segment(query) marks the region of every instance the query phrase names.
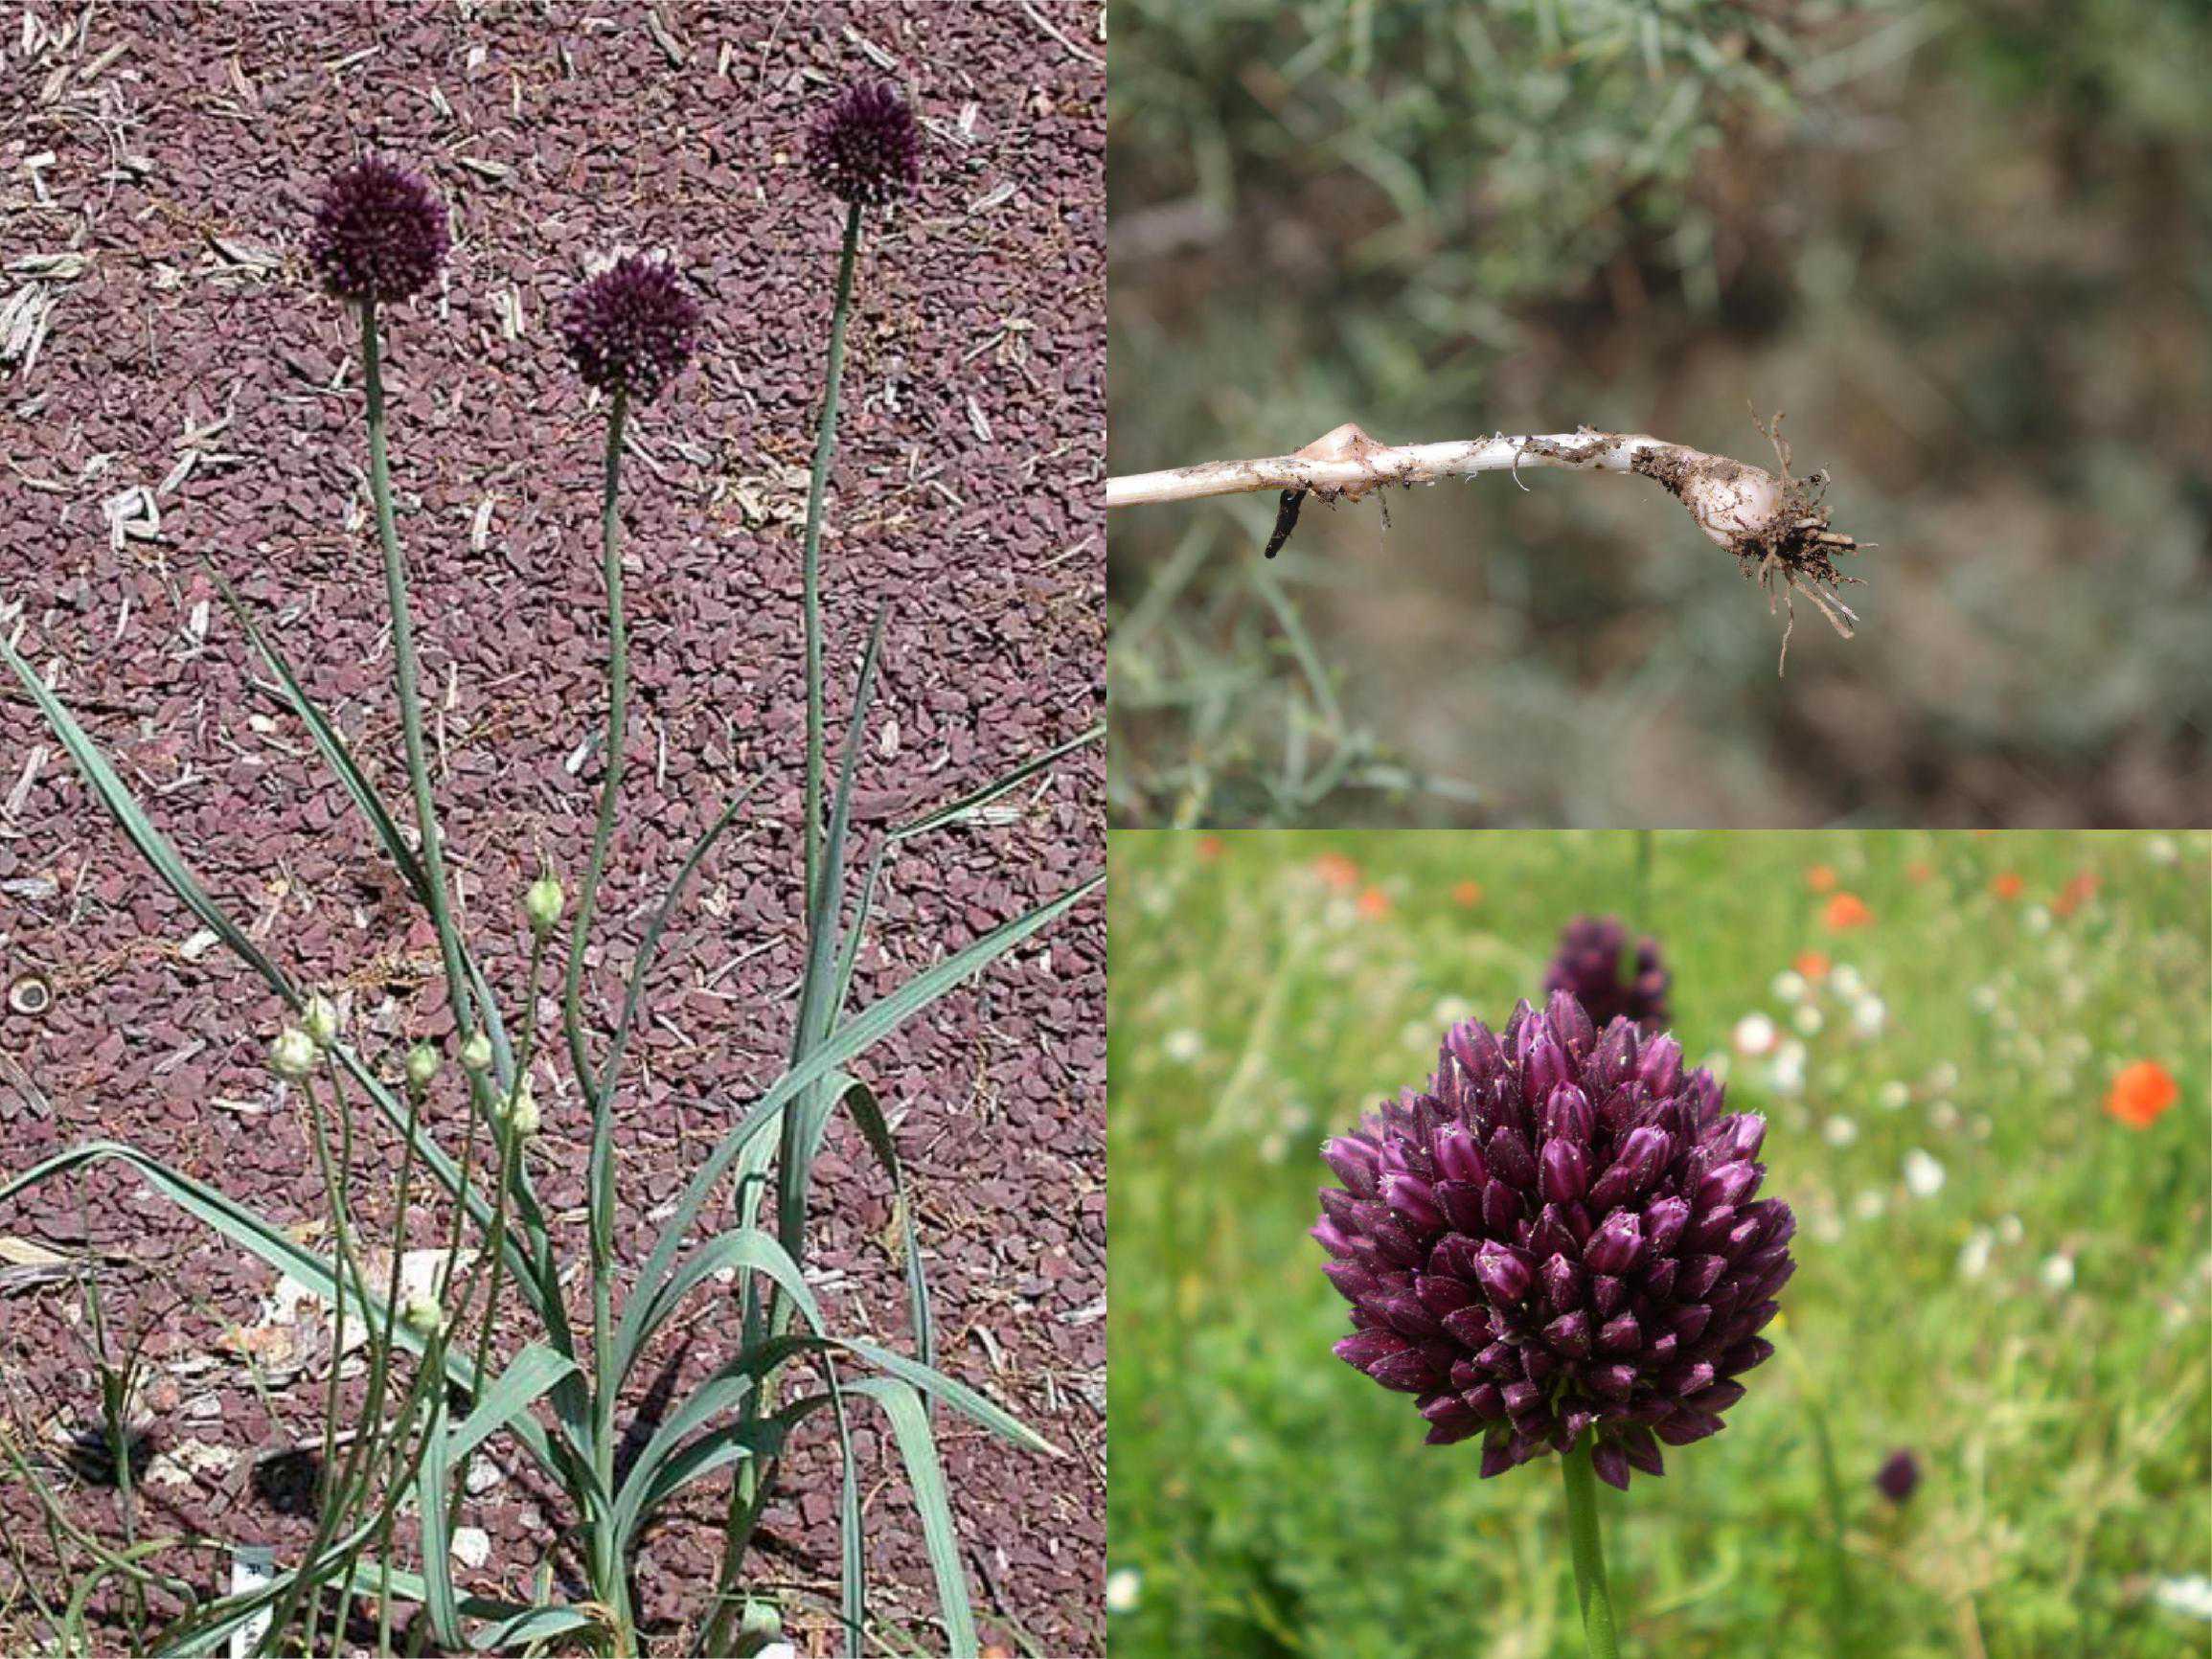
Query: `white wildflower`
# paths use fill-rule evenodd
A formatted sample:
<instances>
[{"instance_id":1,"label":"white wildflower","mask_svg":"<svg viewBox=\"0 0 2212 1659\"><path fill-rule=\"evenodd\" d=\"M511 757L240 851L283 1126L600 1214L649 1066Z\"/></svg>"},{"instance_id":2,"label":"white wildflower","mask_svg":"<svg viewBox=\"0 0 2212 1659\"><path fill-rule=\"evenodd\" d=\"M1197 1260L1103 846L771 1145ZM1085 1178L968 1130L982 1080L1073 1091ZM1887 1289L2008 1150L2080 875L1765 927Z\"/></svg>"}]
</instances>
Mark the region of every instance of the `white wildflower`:
<instances>
[{"instance_id":1,"label":"white wildflower","mask_svg":"<svg viewBox=\"0 0 2212 1659\"><path fill-rule=\"evenodd\" d=\"M1863 980L1859 970L1851 964L1838 964L1834 966L1829 977L1829 983L1834 992L1838 998L1848 1001L1858 996L1863 989Z\"/></svg>"},{"instance_id":2,"label":"white wildflower","mask_svg":"<svg viewBox=\"0 0 2212 1659\"><path fill-rule=\"evenodd\" d=\"M1775 977L1771 984L1772 994L1779 1000L1788 1004L1797 1003L1806 996L1808 989L1807 982L1801 974L1793 970L1784 970Z\"/></svg>"},{"instance_id":3,"label":"white wildflower","mask_svg":"<svg viewBox=\"0 0 2212 1659\"><path fill-rule=\"evenodd\" d=\"M1852 1018L1854 1030L1862 1036L1870 1038L1880 1035L1886 1025L1887 1011L1885 1003L1879 996L1867 995L1859 999L1854 1006Z\"/></svg>"},{"instance_id":4,"label":"white wildflower","mask_svg":"<svg viewBox=\"0 0 2212 1659\"><path fill-rule=\"evenodd\" d=\"M1142 1576L1136 1569L1123 1568L1109 1573L1106 1579L1105 1600L1107 1611L1113 1614L1124 1614L1134 1611L1140 1603L1142 1593Z\"/></svg>"},{"instance_id":5,"label":"white wildflower","mask_svg":"<svg viewBox=\"0 0 2212 1659\"><path fill-rule=\"evenodd\" d=\"M1914 1197L1930 1198L1939 1193L1945 1183L1946 1172L1942 1164L1925 1149L1915 1148L1907 1153L1904 1163L1904 1180L1908 1191Z\"/></svg>"},{"instance_id":6,"label":"white wildflower","mask_svg":"<svg viewBox=\"0 0 2212 1659\"><path fill-rule=\"evenodd\" d=\"M1199 1059L1205 1052L1203 1038L1195 1029L1183 1028L1169 1034L1162 1043L1162 1052L1169 1060L1179 1065L1189 1065Z\"/></svg>"},{"instance_id":7,"label":"white wildflower","mask_svg":"<svg viewBox=\"0 0 2212 1659\"><path fill-rule=\"evenodd\" d=\"M1959 1275L1966 1280L1978 1280L1986 1274L1995 1243L1994 1235L1986 1228L1975 1228L1970 1234L1960 1251L1957 1263Z\"/></svg>"},{"instance_id":8,"label":"white wildflower","mask_svg":"<svg viewBox=\"0 0 2212 1659\"><path fill-rule=\"evenodd\" d=\"M1824 1126L1824 1137L1830 1145L1838 1148L1848 1147L1858 1140L1858 1129L1855 1121L1848 1117L1839 1114L1829 1117Z\"/></svg>"},{"instance_id":9,"label":"white wildflower","mask_svg":"<svg viewBox=\"0 0 2212 1659\"><path fill-rule=\"evenodd\" d=\"M1774 1049L1778 1033L1773 1021L1763 1013L1752 1013L1742 1018L1734 1028L1732 1042L1739 1052L1749 1057L1763 1057Z\"/></svg>"},{"instance_id":10,"label":"white wildflower","mask_svg":"<svg viewBox=\"0 0 2212 1659\"><path fill-rule=\"evenodd\" d=\"M1902 1080L1893 1080L1883 1083L1877 1098L1883 1108L1892 1112L1902 1110L1911 1102L1911 1089Z\"/></svg>"},{"instance_id":11,"label":"white wildflower","mask_svg":"<svg viewBox=\"0 0 2212 1659\"><path fill-rule=\"evenodd\" d=\"M2051 1255L2041 1264L2039 1276L2043 1286L2054 1293L2064 1293L2073 1286L2075 1276L2075 1264L2071 1256L2062 1252Z\"/></svg>"},{"instance_id":12,"label":"white wildflower","mask_svg":"<svg viewBox=\"0 0 2212 1659\"><path fill-rule=\"evenodd\" d=\"M2201 1574L2157 1579L2153 1586L2152 1597L2163 1609L2212 1624L2212 1579Z\"/></svg>"},{"instance_id":13,"label":"white wildflower","mask_svg":"<svg viewBox=\"0 0 2212 1659\"><path fill-rule=\"evenodd\" d=\"M1853 1214L1855 1217L1863 1221L1870 1221L1881 1218L1886 1212L1887 1198L1885 1193L1877 1189L1868 1189L1859 1193L1854 1201Z\"/></svg>"},{"instance_id":14,"label":"white wildflower","mask_svg":"<svg viewBox=\"0 0 2212 1659\"><path fill-rule=\"evenodd\" d=\"M1792 1024L1801 1034L1809 1037L1819 1034L1825 1024L1825 1019L1819 1008L1810 1003L1805 1003L1795 1009L1792 1018Z\"/></svg>"}]
</instances>

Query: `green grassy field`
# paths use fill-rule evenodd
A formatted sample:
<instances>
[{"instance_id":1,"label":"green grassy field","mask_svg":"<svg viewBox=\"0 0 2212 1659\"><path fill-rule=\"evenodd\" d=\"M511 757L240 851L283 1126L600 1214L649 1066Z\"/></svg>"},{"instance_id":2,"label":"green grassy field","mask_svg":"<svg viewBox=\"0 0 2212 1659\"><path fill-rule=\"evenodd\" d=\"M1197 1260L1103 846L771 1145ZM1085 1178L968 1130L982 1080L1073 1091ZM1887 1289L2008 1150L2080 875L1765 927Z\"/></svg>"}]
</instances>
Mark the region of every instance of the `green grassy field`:
<instances>
[{"instance_id":1,"label":"green grassy field","mask_svg":"<svg viewBox=\"0 0 2212 1659\"><path fill-rule=\"evenodd\" d=\"M1413 1407L1330 1356L1348 1323L1311 1239L1321 1140L1402 1085L1425 1082L1444 1026L1471 1012L1496 1024L1539 983L1558 927L1579 912L1613 912L1661 940L1675 981L1672 1024L1691 1059L1727 1068L1728 1104L1767 1114L1767 1187L1802 1217L1773 1359L1750 1375L1722 1435L1667 1455L1668 1476L1601 1495L1626 1649L1645 1655L2162 1655L2207 1652L2211 1560L2207 1075L2212 837L2200 834L1118 833L1111 839L1109 1629L1116 1654L1580 1655L1557 1458L1478 1482L1478 1443L1428 1449ZM2178 1102L2143 1127L2110 1112L2113 1078L2138 1060L2172 1074ZM1922 1484L1903 1505L1876 1492L1873 1472L1898 1447L1918 1457Z\"/></svg>"}]
</instances>

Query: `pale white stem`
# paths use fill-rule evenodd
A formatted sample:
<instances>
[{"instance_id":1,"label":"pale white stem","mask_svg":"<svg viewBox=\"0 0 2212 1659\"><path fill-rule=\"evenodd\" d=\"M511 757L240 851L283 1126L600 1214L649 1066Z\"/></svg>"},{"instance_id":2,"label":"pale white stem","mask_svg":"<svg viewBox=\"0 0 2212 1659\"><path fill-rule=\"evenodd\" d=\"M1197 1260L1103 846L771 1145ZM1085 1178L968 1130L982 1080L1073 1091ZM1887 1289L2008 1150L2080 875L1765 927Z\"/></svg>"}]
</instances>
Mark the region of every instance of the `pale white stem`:
<instances>
[{"instance_id":1,"label":"pale white stem","mask_svg":"<svg viewBox=\"0 0 2212 1659\"><path fill-rule=\"evenodd\" d=\"M1381 444L1348 423L1294 454L1218 462L1108 479L1108 509L1265 490L1298 489L1336 491L1351 500L1380 486L1424 484L1450 478L1540 466L1629 472L1638 452L1680 448L1647 435L1582 433L1515 436L1400 445Z\"/></svg>"}]
</instances>

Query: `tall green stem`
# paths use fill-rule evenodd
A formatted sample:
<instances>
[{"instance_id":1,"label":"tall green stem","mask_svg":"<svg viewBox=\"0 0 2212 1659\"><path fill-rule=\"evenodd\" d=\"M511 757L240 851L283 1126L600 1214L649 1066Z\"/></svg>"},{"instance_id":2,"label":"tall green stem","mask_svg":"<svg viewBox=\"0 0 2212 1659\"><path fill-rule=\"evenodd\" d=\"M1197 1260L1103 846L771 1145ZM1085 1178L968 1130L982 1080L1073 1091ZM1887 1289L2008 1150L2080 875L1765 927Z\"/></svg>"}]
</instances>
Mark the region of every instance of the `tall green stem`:
<instances>
[{"instance_id":1,"label":"tall green stem","mask_svg":"<svg viewBox=\"0 0 2212 1659\"><path fill-rule=\"evenodd\" d=\"M612 1240L611 1149L603 1143L611 1130L608 1100L594 1077L582 1024L581 994L586 948L620 796L626 740L628 667L620 544L619 489L627 393L617 389L609 408L603 482L602 548L609 627L608 705L602 788L593 841L573 920L563 993L563 1018L574 1077L593 1118L593 1178L587 1185L592 1266L595 1438L595 1460L604 1490L613 1491L615 1380L612 1375Z\"/></svg>"},{"instance_id":2,"label":"tall green stem","mask_svg":"<svg viewBox=\"0 0 2212 1659\"><path fill-rule=\"evenodd\" d=\"M1618 1659L1619 1650L1615 1620L1607 1578L1597 1504L1597 1485L1591 1461L1595 1436L1586 1431L1562 1460L1572 1558L1578 1600L1590 1659Z\"/></svg>"},{"instance_id":3,"label":"tall green stem","mask_svg":"<svg viewBox=\"0 0 2212 1659\"><path fill-rule=\"evenodd\" d=\"M858 202L850 205L844 234L804 533L803 558L803 598L808 711L804 805L806 820L804 870L808 908L814 906L822 858L825 719L820 569L820 549L827 485L833 454L846 334L863 212Z\"/></svg>"},{"instance_id":4,"label":"tall green stem","mask_svg":"<svg viewBox=\"0 0 2212 1659\"><path fill-rule=\"evenodd\" d=\"M361 332L370 457L370 484L383 562L403 740L431 912L459 1041L465 1042L473 1030L473 1013L460 941L450 914L441 838L430 784L419 691L419 667L412 628L406 572L397 534L390 480L376 305L372 300L361 307Z\"/></svg>"}]
</instances>

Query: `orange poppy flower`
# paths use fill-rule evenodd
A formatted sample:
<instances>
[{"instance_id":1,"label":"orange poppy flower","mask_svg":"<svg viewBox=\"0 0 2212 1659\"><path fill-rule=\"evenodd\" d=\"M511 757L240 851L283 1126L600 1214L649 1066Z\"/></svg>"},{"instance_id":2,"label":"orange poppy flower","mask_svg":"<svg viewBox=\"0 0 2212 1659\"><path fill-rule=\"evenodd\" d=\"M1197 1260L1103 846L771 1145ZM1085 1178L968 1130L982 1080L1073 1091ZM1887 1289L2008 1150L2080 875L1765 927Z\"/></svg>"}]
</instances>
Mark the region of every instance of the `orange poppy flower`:
<instances>
[{"instance_id":1,"label":"orange poppy flower","mask_svg":"<svg viewBox=\"0 0 2212 1659\"><path fill-rule=\"evenodd\" d=\"M2000 899L2010 900L2018 898L2025 888L2023 878L2016 873L2008 871L2000 873L1992 879L1991 890Z\"/></svg>"},{"instance_id":2,"label":"orange poppy flower","mask_svg":"<svg viewBox=\"0 0 2212 1659\"><path fill-rule=\"evenodd\" d=\"M1836 874L1832 867L1824 864L1816 864L1806 871L1807 885L1813 893L1826 894L1835 891L1837 885Z\"/></svg>"},{"instance_id":3,"label":"orange poppy flower","mask_svg":"<svg viewBox=\"0 0 2212 1659\"><path fill-rule=\"evenodd\" d=\"M1196 848L1197 856L1201 861L1210 863L1219 859L1224 849L1224 843L1219 835L1209 833L1199 836Z\"/></svg>"},{"instance_id":4,"label":"orange poppy flower","mask_svg":"<svg viewBox=\"0 0 2212 1659\"><path fill-rule=\"evenodd\" d=\"M1382 920L1390 914L1391 904L1389 898L1380 887L1370 886L1361 891L1357 905L1357 913L1363 918L1369 920Z\"/></svg>"},{"instance_id":5,"label":"orange poppy flower","mask_svg":"<svg viewBox=\"0 0 2212 1659\"><path fill-rule=\"evenodd\" d=\"M1838 892L1830 898L1823 912L1825 923L1831 930L1841 931L1861 927L1872 923L1873 914L1861 899L1850 892Z\"/></svg>"},{"instance_id":6,"label":"orange poppy flower","mask_svg":"<svg viewBox=\"0 0 2212 1659\"><path fill-rule=\"evenodd\" d=\"M2099 877L2092 871L2083 870L2068 879L2051 906L2056 915L2063 917L2071 915L2097 893Z\"/></svg>"},{"instance_id":7,"label":"orange poppy flower","mask_svg":"<svg viewBox=\"0 0 2212 1659\"><path fill-rule=\"evenodd\" d=\"M1341 891L1348 891L1358 885L1360 878L1359 867L1351 858L1339 852L1330 852L1318 855L1312 862L1312 869L1327 884Z\"/></svg>"},{"instance_id":8,"label":"orange poppy flower","mask_svg":"<svg viewBox=\"0 0 2212 1659\"><path fill-rule=\"evenodd\" d=\"M1793 967L1805 980L1817 982L1826 978L1831 968L1831 959L1824 953L1814 950L1809 950L1799 954L1794 960Z\"/></svg>"},{"instance_id":9,"label":"orange poppy flower","mask_svg":"<svg viewBox=\"0 0 2212 1659\"><path fill-rule=\"evenodd\" d=\"M1483 889L1479 883L1471 879L1458 882L1451 890L1451 898L1463 908L1471 908L1479 903L1483 897Z\"/></svg>"},{"instance_id":10,"label":"orange poppy flower","mask_svg":"<svg viewBox=\"0 0 2212 1659\"><path fill-rule=\"evenodd\" d=\"M1915 860L1906 867L1906 874L1909 879L1916 884L1925 884L1932 879L1935 874L1933 867L1926 861Z\"/></svg>"},{"instance_id":11,"label":"orange poppy flower","mask_svg":"<svg viewBox=\"0 0 2212 1659\"><path fill-rule=\"evenodd\" d=\"M2147 1128L2177 1102L2179 1089L2172 1076L2155 1061L2142 1060L2128 1065L2115 1077L2105 1104L2109 1114L2132 1128Z\"/></svg>"}]
</instances>

